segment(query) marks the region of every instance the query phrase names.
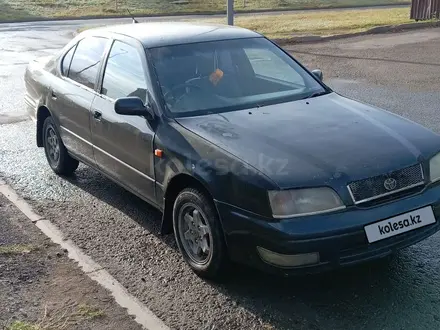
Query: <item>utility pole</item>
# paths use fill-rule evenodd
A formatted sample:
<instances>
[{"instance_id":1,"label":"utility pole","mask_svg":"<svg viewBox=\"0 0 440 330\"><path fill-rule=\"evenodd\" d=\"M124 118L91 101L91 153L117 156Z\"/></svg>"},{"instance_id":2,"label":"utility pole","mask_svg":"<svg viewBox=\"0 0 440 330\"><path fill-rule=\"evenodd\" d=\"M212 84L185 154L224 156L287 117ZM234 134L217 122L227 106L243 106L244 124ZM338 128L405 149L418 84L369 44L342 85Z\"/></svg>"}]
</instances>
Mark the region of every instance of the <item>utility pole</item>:
<instances>
[{"instance_id":1,"label":"utility pole","mask_svg":"<svg viewBox=\"0 0 440 330\"><path fill-rule=\"evenodd\" d=\"M227 0L227 21L228 25L234 25L234 0Z\"/></svg>"}]
</instances>

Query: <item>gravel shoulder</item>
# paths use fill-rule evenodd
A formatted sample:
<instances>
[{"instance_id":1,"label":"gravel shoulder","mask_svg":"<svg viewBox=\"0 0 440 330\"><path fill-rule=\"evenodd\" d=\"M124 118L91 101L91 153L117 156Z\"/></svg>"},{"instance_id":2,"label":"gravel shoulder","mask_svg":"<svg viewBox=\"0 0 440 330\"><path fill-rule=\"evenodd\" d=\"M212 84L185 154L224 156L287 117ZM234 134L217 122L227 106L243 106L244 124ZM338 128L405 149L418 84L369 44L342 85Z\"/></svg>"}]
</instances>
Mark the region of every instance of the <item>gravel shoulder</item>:
<instances>
[{"instance_id":1,"label":"gravel shoulder","mask_svg":"<svg viewBox=\"0 0 440 330\"><path fill-rule=\"evenodd\" d=\"M0 214L2 230L0 232L0 302L0 328L15 330L28 330L119 329L142 329L124 310L117 305L106 291L82 273L60 248L43 235L23 214L4 197L0 194Z\"/></svg>"}]
</instances>

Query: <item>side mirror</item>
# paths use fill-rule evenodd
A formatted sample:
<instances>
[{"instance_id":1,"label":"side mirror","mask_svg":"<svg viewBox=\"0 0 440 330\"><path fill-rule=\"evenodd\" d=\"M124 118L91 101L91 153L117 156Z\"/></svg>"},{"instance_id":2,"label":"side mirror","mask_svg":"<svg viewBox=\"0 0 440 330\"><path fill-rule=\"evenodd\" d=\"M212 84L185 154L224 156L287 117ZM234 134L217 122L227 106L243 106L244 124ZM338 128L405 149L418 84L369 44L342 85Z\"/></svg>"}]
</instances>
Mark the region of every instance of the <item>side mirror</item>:
<instances>
[{"instance_id":1,"label":"side mirror","mask_svg":"<svg viewBox=\"0 0 440 330\"><path fill-rule=\"evenodd\" d=\"M321 81L323 80L323 74L321 70L317 69L316 69L312 71L312 74Z\"/></svg>"},{"instance_id":2,"label":"side mirror","mask_svg":"<svg viewBox=\"0 0 440 330\"><path fill-rule=\"evenodd\" d=\"M142 100L138 97L126 97L124 98L119 98L115 103L114 108L116 113L121 115L138 116L143 116L150 120L154 118L153 112L150 106L144 104Z\"/></svg>"}]
</instances>

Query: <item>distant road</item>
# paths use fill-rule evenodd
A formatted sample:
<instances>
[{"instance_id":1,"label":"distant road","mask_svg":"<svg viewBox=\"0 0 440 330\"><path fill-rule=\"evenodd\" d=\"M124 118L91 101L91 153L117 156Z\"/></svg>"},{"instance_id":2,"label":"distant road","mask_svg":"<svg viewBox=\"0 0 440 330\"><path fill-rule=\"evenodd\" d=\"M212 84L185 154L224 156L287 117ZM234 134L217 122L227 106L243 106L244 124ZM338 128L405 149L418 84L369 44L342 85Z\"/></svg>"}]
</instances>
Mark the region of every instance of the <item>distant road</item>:
<instances>
[{"instance_id":1,"label":"distant road","mask_svg":"<svg viewBox=\"0 0 440 330\"><path fill-rule=\"evenodd\" d=\"M6 31L16 29L22 30L26 28L34 28L54 27L58 26L64 29L74 29L83 26L93 26L117 24L121 24L125 22L130 23L132 18L109 18L87 19L65 20L55 20L39 21L10 23L0 23L0 31ZM356 9L357 10L362 10L384 8L398 8L409 7L409 4L405 5L398 5L376 6L363 7L343 8L317 9L298 10L280 11L270 11L246 13L236 13L235 17L244 16L277 15L289 14L307 11L316 11L320 12L325 11L344 11ZM189 14L187 15L152 17L135 17L139 22L156 21L175 21L191 19L200 19L216 17L225 17L225 14L198 15L194 14Z\"/></svg>"}]
</instances>

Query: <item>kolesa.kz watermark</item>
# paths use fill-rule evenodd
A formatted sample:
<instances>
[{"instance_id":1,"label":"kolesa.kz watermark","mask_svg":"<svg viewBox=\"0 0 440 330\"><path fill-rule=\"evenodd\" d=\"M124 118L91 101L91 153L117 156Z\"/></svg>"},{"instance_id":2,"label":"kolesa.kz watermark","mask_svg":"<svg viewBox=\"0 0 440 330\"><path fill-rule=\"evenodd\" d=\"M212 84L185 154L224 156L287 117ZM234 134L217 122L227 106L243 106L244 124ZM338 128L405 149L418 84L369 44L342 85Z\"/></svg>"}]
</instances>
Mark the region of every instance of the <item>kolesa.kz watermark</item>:
<instances>
[{"instance_id":1,"label":"kolesa.kz watermark","mask_svg":"<svg viewBox=\"0 0 440 330\"><path fill-rule=\"evenodd\" d=\"M410 218L408 219L401 220L397 222L392 223L390 222L387 224L383 226L382 225L378 225L378 227L380 235L384 235L391 232L397 231L406 227L410 227L414 225L420 224L422 222L419 215L415 215L415 216L410 215Z\"/></svg>"}]
</instances>

